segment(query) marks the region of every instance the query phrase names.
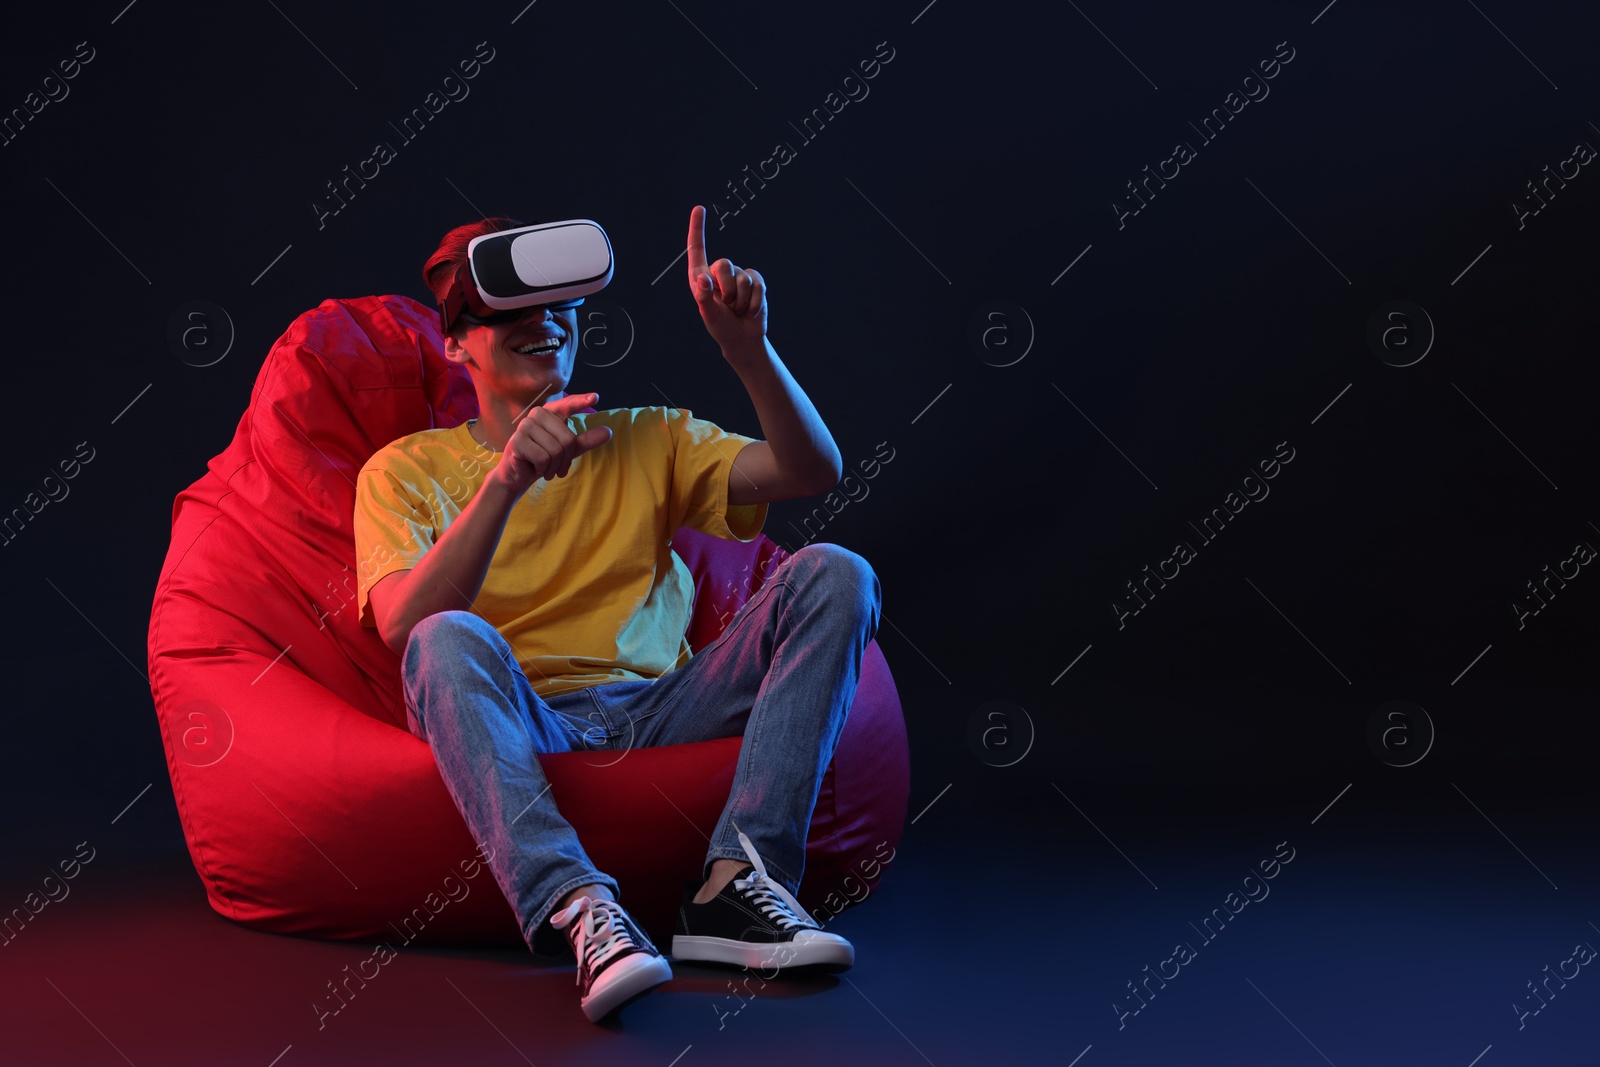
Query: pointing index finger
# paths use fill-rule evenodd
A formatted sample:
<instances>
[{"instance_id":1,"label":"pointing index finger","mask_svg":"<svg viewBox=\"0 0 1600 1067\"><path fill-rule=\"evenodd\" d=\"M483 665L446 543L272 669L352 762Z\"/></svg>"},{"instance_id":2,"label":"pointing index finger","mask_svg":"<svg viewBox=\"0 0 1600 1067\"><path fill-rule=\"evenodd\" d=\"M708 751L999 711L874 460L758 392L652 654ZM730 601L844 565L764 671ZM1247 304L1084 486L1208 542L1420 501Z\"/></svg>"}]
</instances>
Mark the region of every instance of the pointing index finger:
<instances>
[{"instance_id":1,"label":"pointing index finger","mask_svg":"<svg viewBox=\"0 0 1600 1067\"><path fill-rule=\"evenodd\" d=\"M707 265L704 240L704 225L705 211L701 205L695 205L691 210L687 243L689 280L692 289L698 276L706 270Z\"/></svg>"}]
</instances>

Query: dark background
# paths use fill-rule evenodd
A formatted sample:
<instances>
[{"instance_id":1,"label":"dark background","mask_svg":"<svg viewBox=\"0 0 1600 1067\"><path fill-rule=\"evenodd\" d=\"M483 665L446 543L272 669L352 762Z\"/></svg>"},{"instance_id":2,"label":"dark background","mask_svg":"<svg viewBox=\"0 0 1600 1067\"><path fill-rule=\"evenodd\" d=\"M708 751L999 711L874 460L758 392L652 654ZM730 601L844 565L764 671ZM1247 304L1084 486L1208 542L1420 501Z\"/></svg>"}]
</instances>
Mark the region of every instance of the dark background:
<instances>
[{"instance_id":1,"label":"dark background","mask_svg":"<svg viewBox=\"0 0 1600 1067\"><path fill-rule=\"evenodd\" d=\"M9 511L85 440L95 459L1 551L12 621L4 651L10 717L0 789L1 865L18 885L153 781L108 845L131 880L148 857L186 862L144 670L148 616L176 496L231 439L265 352L295 316L326 298L395 292L430 301L419 270L444 230L485 214L599 220L618 263L572 382L613 408L674 402L733 431L762 436L751 404L698 320L679 255L692 205L708 206L707 252L764 273L772 344L828 423L847 466L894 454L819 534L867 556L884 586L882 645L902 694L914 758L908 853L933 857L899 893L954 892L940 938L993 935L972 911L992 885L1044 909L1006 936L1053 926L1033 880L1107 878L1130 894L1160 848L1174 880L1200 869L1205 826L1255 820L1231 847L1245 867L1285 835L1328 832L1351 852L1316 878L1337 918L1358 905L1333 888L1359 866L1415 873L1422 856L1459 857L1456 906L1509 921L1495 878L1528 894L1516 907L1579 935L1595 907L1592 736L1599 581L1587 566L1521 629L1511 603L1583 542L1600 547L1594 464L1594 247L1600 183L1589 164L1521 227L1511 205L1582 142L1599 147L1594 13L1572 4L1091 5L574 3L178 6L117 0L9 14L0 46L0 108L10 111L85 40L95 56L1 153L13 433L0 502ZM1523 977L1567 954L1562 931L1469 985L1498 1030ZM1212 544L1191 529L1283 441L1295 456ZM410 144L391 129L485 40L494 58ZM1122 627L1111 604L1180 540L1198 556ZM1211 144L1192 129L1278 50L1293 57ZM1181 140L1197 155L1121 228L1112 204ZM320 227L313 202L382 140L398 155ZM891 47L891 59L809 143L794 126ZM726 187L781 141L796 157L740 208ZM1399 322L1410 348L1369 344L1369 321L1393 300L1426 309ZM766 532L791 550L816 500L773 505ZM168 340L190 301L214 304L203 345ZM1316 972L1345 993L1390 970L1371 961ZM1409 703L1387 748L1369 741L1369 724L1391 700ZM1197 876L1194 912L1226 892L1225 875ZM1103 968L1084 979L1097 1006L1123 981ZM1046 1063L1119 1040L1065 1037ZM1226 1045L1162 1053L1174 1061L1226 1054ZM192 871L171 890L205 908ZM950 1024L969 1034L992 1026L977 1010ZM1552 1037L1542 1063L1578 1047Z\"/></svg>"}]
</instances>

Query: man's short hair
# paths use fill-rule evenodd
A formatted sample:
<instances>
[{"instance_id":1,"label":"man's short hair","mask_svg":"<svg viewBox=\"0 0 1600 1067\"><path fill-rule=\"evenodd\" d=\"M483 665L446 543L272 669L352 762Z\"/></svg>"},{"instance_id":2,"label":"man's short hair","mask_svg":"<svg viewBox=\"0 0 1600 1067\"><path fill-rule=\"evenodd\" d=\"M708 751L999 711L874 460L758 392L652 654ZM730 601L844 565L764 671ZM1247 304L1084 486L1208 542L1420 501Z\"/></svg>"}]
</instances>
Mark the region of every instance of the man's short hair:
<instances>
[{"instance_id":1,"label":"man's short hair","mask_svg":"<svg viewBox=\"0 0 1600 1067\"><path fill-rule=\"evenodd\" d=\"M424 282L434 296L437 303L442 304L457 269L467 258L467 247L474 238L532 224L504 216L486 218L454 228L444 235L436 249L428 259L423 269ZM459 338L467 323L459 319L451 332Z\"/></svg>"}]
</instances>

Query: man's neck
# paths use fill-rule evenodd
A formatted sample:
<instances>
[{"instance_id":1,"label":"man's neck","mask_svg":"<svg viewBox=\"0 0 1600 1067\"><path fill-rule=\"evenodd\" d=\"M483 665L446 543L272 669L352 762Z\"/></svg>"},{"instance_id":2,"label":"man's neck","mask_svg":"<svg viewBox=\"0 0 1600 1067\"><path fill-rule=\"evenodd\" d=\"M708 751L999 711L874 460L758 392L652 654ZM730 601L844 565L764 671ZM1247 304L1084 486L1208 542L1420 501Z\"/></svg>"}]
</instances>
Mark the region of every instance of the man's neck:
<instances>
[{"instance_id":1,"label":"man's neck","mask_svg":"<svg viewBox=\"0 0 1600 1067\"><path fill-rule=\"evenodd\" d=\"M490 398L486 404L480 396L480 416L469 424L469 430L476 441L496 452L503 452L518 419L526 411L531 413L532 406L498 398ZM563 390L540 397L535 403L535 407L567 395Z\"/></svg>"}]
</instances>

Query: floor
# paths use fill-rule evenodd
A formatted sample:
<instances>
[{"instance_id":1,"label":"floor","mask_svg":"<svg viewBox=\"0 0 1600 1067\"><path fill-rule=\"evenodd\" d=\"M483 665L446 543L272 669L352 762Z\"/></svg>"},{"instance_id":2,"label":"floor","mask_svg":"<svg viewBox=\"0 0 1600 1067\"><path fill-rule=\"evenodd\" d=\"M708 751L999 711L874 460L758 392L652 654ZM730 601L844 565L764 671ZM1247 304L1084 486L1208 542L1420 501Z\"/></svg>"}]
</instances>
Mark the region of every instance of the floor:
<instances>
[{"instance_id":1,"label":"floor","mask_svg":"<svg viewBox=\"0 0 1600 1067\"><path fill-rule=\"evenodd\" d=\"M1594 1064L1600 992L1573 946L1600 944L1593 815L1574 811L1583 782L1550 782L1543 796L1508 784L1463 788L1433 779L1225 783L1161 790L996 775L918 788L915 819L878 889L831 925L857 945L856 968L733 991L728 971L680 965L672 982L596 1027L578 1013L572 968L539 965L519 949L403 949L338 1012L318 1019L327 984L373 953L370 946L315 942L248 931L212 914L182 850L123 847L109 837L70 888L0 949L0 1062L11 1064L443 1064L848 1065L1052 1064L1413 1065ZM4 885L8 905L30 891L25 876Z\"/></svg>"}]
</instances>

